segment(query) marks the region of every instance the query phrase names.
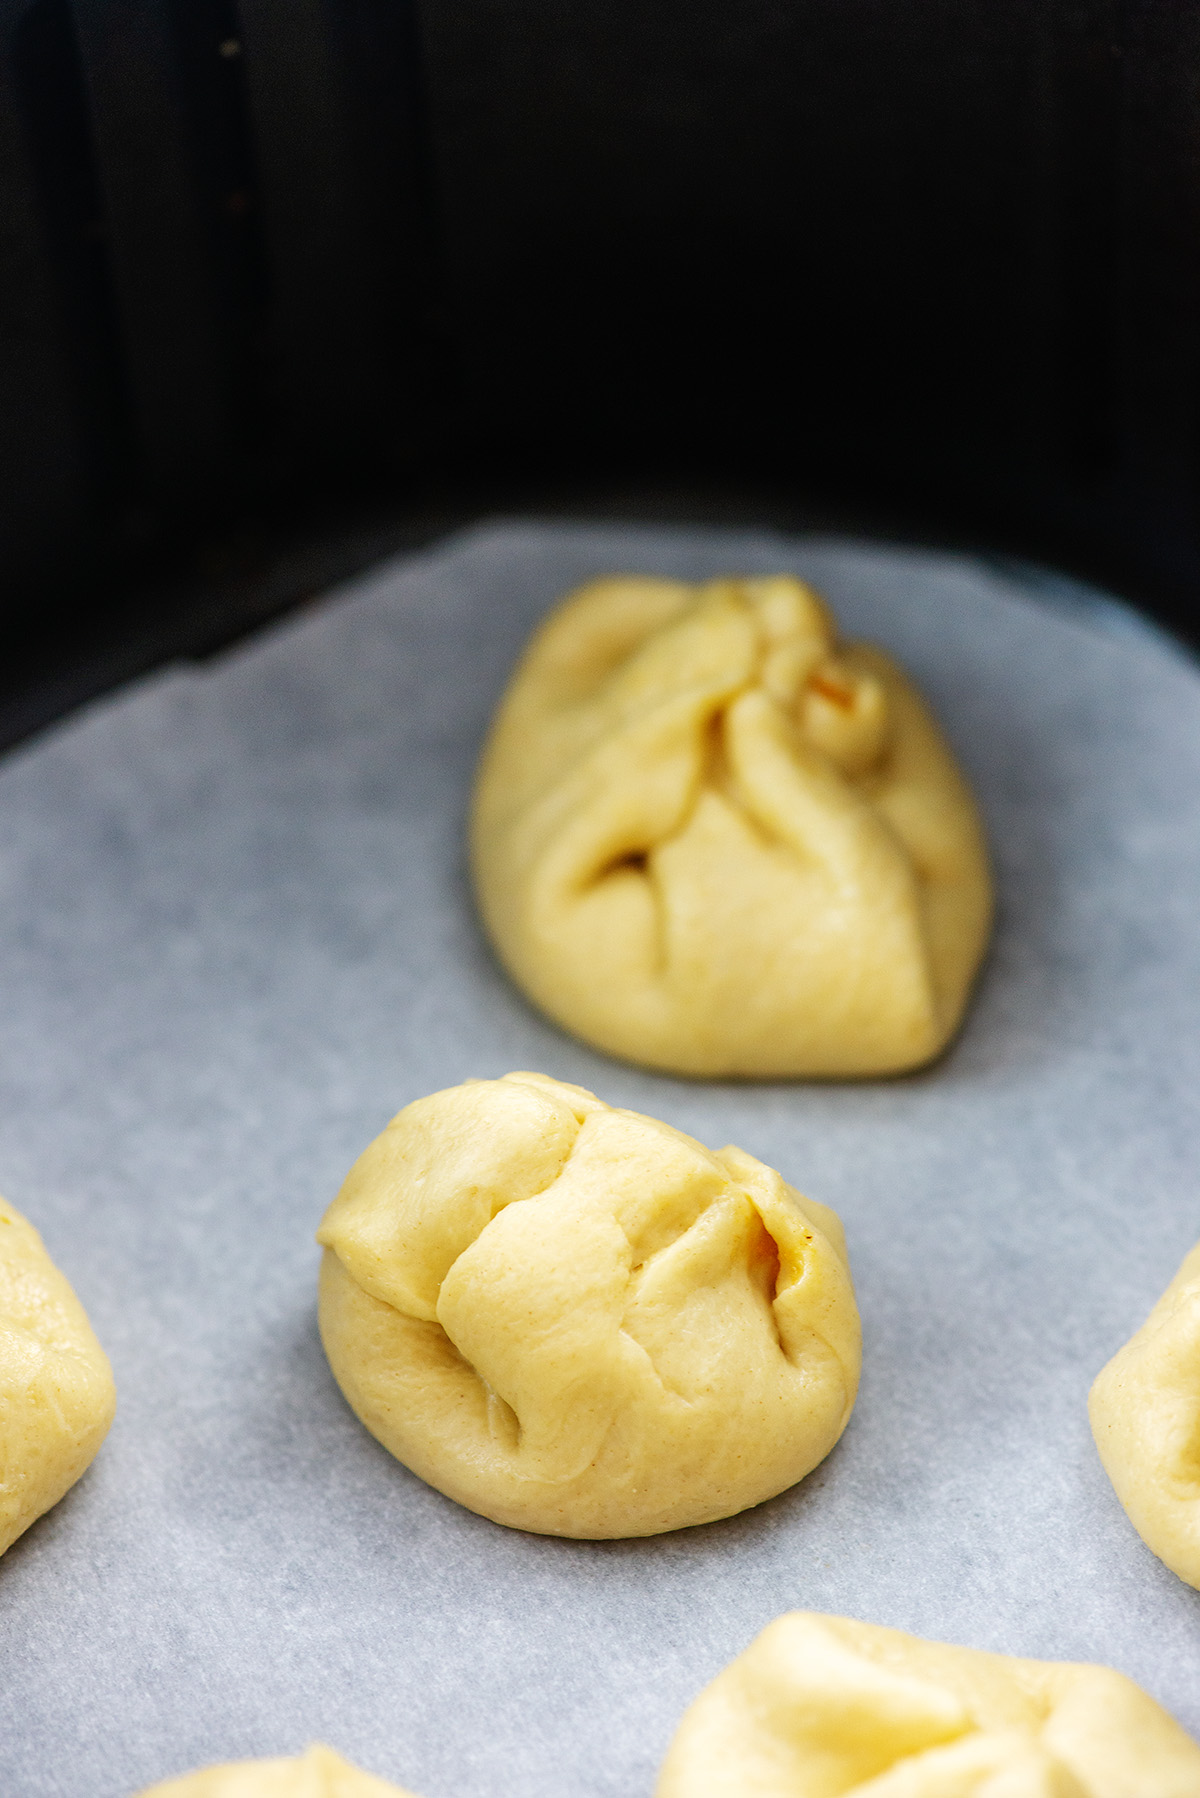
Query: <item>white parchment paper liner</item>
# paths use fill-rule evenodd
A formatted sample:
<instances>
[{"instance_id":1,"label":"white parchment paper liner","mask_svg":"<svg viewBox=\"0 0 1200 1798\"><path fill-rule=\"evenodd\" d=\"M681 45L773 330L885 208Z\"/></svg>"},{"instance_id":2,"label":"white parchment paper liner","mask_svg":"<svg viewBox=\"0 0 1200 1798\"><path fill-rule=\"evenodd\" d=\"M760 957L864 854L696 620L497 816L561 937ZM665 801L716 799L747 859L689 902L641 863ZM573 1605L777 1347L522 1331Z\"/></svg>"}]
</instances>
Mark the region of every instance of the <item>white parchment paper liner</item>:
<instances>
[{"instance_id":1,"label":"white parchment paper liner","mask_svg":"<svg viewBox=\"0 0 1200 1798\"><path fill-rule=\"evenodd\" d=\"M1200 673L1148 633L1120 636L1036 602L1013 575L930 555L741 533L501 524L383 569L203 671L165 673L90 710L0 765L0 1189L39 1225L112 1355L121 1401L113 1435L82 1485L0 1561L0 1790L14 1798L115 1798L212 1759L297 1751L314 1736L431 1798L642 1798L685 1703L773 1616L792 1606L821 1608L1000 1651L1113 1663L1200 1731L1200 1600L1154 1560L1127 1523L1093 1454L1084 1407L1090 1378L1143 1317L1200 1230ZM645 568L689 576L783 567L823 585L849 632L875 637L903 658L933 701L981 797L998 861L998 940L963 1037L943 1064L913 1079L862 1085L699 1085L646 1075L593 1054L533 1014L496 969L475 925L464 876L461 820L480 736L521 642L559 592L597 571ZM542 1069L669 1120L715 1146L734 1140L843 1214L867 1337L862 1398L842 1446L804 1485L739 1520L657 1540L589 1545L515 1535L460 1510L398 1467L353 1420L328 1374L314 1328L314 1226L354 1155L403 1102L447 1083L522 1067Z\"/></svg>"}]
</instances>

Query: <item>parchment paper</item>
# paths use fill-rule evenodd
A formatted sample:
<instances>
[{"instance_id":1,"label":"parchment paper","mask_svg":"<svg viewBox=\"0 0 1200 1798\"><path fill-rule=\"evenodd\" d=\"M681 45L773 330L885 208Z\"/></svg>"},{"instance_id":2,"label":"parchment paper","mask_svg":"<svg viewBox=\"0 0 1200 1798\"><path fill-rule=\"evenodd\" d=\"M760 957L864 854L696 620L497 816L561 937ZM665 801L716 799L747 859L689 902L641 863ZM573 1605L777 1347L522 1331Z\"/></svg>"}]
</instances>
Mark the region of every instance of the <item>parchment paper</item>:
<instances>
[{"instance_id":1,"label":"parchment paper","mask_svg":"<svg viewBox=\"0 0 1200 1798\"><path fill-rule=\"evenodd\" d=\"M298 1751L314 1737L429 1798L645 1798L679 1715L698 1689L783 1609L817 1607L993 1650L1113 1663L1200 1732L1200 1600L1143 1548L1111 1492L1091 1444L1084 1404L1092 1376L1141 1320L1200 1231L1200 672L1164 644L1047 608L1011 574L933 555L700 530L495 525L380 570L205 670L165 673L92 708L0 765L0 1189L40 1227L112 1356L120 1395L117 1425L86 1479L0 1561L0 1791L8 1798L117 1798L211 1760ZM501 975L478 933L463 872L462 817L479 738L518 649L543 610L573 582L616 567L686 575L793 568L825 586L849 632L874 636L904 659L936 706L983 802L1002 896L995 948L961 1041L939 1066L912 1079L856 1085L691 1085L613 1064L536 1017ZM444 1085L513 1068L541 1069L668 1120L716 1147L733 1140L842 1212L866 1325L863 1392L842 1446L800 1487L737 1520L657 1539L586 1545L511 1533L461 1510L405 1472L358 1425L334 1387L315 1334L313 1229L354 1156L404 1102Z\"/></svg>"}]
</instances>

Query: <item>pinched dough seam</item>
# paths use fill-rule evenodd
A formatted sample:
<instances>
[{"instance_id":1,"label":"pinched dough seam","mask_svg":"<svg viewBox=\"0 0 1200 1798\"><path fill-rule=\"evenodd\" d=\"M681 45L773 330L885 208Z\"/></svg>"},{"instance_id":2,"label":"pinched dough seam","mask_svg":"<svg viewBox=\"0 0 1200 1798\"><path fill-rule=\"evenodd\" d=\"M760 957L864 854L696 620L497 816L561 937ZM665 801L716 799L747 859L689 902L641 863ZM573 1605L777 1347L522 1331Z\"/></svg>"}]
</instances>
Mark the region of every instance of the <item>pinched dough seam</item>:
<instances>
[{"instance_id":1,"label":"pinched dough seam","mask_svg":"<svg viewBox=\"0 0 1200 1798\"><path fill-rule=\"evenodd\" d=\"M620 870L627 867L638 874L646 884L652 897L654 920L654 954L651 972L658 980L666 980L671 961L668 933L668 912L661 881L654 858L686 834L704 797L710 793L733 804L742 823L765 849L785 852L795 860L795 851L777 832L770 829L739 794L729 764L724 738L728 708L753 687L752 681L717 705L702 727L704 740L699 770L689 797L675 825L644 849L626 851L603 864L580 885L579 896L595 891Z\"/></svg>"},{"instance_id":2,"label":"pinched dough seam","mask_svg":"<svg viewBox=\"0 0 1200 1798\"><path fill-rule=\"evenodd\" d=\"M479 1383L488 1401L502 1407L515 1420L519 1448L524 1426L515 1407L494 1389L454 1341L437 1317L431 1320L414 1320L431 1322L458 1360ZM579 1121L575 1136L557 1171L547 1184L536 1192L508 1201L497 1210L470 1243L466 1244L444 1275L438 1292L463 1255L479 1241L492 1221L512 1204L520 1204L546 1195L562 1176L575 1152L582 1126ZM694 1410L696 1403L668 1383L649 1352L626 1328L624 1320L618 1327L619 1333L635 1347L653 1373L663 1391ZM711 1208L711 1203L676 1237L661 1246L630 1269L630 1277L647 1269L662 1255L672 1249L693 1229L699 1226ZM762 1227L779 1253L779 1245L749 1192L730 1178L728 1189L741 1194L750 1203ZM794 1364L784 1345L773 1303L769 1301L766 1306L780 1354L790 1367ZM614 1217L616 1223L633 1253L633 1245L620 1220ZM400 1315L409 1315L396 1306L390 1306ZM615 1424L614 1419L606 1431L605 1440ZM825 1344L840 1362L831 1346ZM778 1293L778 1274L776 1280L776 1297ZM714 1204L721 1195L714 1195Z\"/></svg>"},{"instance_id":3,"label":"pinched dough seam","mask_svg":"<svg viewBox=\"0 0 1200 1798\"><path fill-rule=\"evenodd\" d=\"M704 740L694 785L676 823L643 848L629 848L611 857L577 883L578 896L593 892L616 872L627 868L639 874L654 891L657 926L656 974L665 972L669 958L666 945L666 920L660 885L651 865L651 858L682 837L688 829L703 798L710 793L731 804L744 826L767 850L782 851L791 862L801 860L795 845L760 817L745 798L730 767L725 741L728 712L737 701L751 691L760 691L779 710L779 702L756 677L716 703L699 730ZM860 774L850 774L816 745L808 745L814 753L823 755L839 778L870 805L877 821L911 864L921 889L932 882L932 874L880 807L879 800L886 770L876 766ZM594 742L561 769L521 807L526 813L584 764L597 746Z\"/></svg>"},{"instance_id":4,"label":"pinched dough seam","mask_svg":"<svg viewBox=\"0 0 1200 1798\"><path fill-rule=\"evenodd\" d=\"M606 730L602 725L571 759L549 774L544 784L529 790L519 810L526 815L567 778L586 764L600 746L629 731L663 708L678 703L688 689L655 696L622 715L617 726ZM631 851L612 859L586 880L582 890L590 890L623 864L641 858L673 841L686 830L704 790L728 790L727 783L705 779L713 758L705 752L694 791L677 824L644 851ZM701 733L711 741L731 706L749 691L761 691L773 704L779 702L764 684L765 663L778 646L759 641L755 669L743 683L714 702L712 710L701 725ZM644 646L647 638L604 675L604 683L611 683ZM771 844L783 841L747 814L752 824ZM580 704L598 704L593 698L557 710L579 709ZM723 743L717 745L718 758L724 763Z\"/></svg>"}]
</instances>

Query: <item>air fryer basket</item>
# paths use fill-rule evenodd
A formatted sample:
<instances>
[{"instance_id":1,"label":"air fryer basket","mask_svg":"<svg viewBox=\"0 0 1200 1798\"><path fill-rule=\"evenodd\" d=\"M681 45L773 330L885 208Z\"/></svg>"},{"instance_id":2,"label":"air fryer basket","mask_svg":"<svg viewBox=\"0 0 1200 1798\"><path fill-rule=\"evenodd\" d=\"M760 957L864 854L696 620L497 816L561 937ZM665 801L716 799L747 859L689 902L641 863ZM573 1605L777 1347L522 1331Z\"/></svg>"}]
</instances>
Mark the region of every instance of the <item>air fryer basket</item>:
<instances>
[{"instance_id":1,"label":"air fryer basket","mask_svg":"<svg viewBox=\"0 0 1200 1798\"><path fill-rule=\"evenodd\" d=\"M407 521L503 504L604 508L607 495L672 494L676 509L835 521L1017 551L1098 576L1196 636L1200 170L1194 128L1200 13L1173 0L868 0L744 0L735 8L690 0L478 0L0 0L0 190L6 250L0 300L3 622L58 657L81 631L109 664L139 582L152 657L224 634L293 597L312 567L266 584L243 572L199 625L215 581L181 581L198 548L266 533L273 557L322 516L355 517L320 569L403 537Z\"/></svg>"}]
</instances>

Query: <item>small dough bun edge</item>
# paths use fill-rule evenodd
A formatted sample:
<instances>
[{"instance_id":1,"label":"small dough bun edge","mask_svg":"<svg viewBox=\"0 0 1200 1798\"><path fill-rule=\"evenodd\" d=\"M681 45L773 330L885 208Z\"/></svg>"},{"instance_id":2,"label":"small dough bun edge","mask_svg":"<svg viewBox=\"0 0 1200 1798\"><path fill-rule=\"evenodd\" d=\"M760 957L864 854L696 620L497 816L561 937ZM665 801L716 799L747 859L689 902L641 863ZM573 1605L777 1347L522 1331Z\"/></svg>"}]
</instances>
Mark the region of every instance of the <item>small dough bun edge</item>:
<instances>
[{"instance_id":1,"label":"small dough bun edge","mask_svg":"<svg viewBox=\"0 0 1200 1798\"><path fill-rule=\"evenodd\" d=\"M1089 1397L1089 1417L1100 1460L1132 1524L1152 1552L1185 1583L1200 1589L1200 1247L1193 1247L1143 1325L1098 1374Z\"/></svg>"},{"instance_id":2,"label":"small dough bun edge","mask_svg":"<svg viewBox=\"0 0 1200 1798\"><path fill-rule=\"evenodd\" d=\"M655 1798L854 1798L966 1798L1196 1798L1200 1791L1200 1746L1136 1684L1109 1667L1025 1659L932 1641L843 1617L796 1611L777 1619L703 1691L683 1717L660 1773Z\"/></svg>"},{"instance_id":3,"label":"small dough bun edge","mask_svg":"<svg viewBox=\"0 0 1200 1798\"><path fill-rule=\"evenodd\" d=\"M112 1423L116 1398L111 1368L75 1292L49 1256L36 1228L13 1207L0 1199L0 1399L5 1421L0 1489L0 1554L64 1496L92 1463Z\"/></svg>"}]
</instances>

